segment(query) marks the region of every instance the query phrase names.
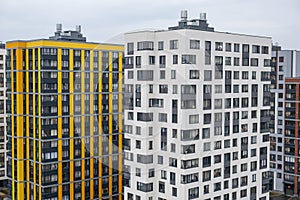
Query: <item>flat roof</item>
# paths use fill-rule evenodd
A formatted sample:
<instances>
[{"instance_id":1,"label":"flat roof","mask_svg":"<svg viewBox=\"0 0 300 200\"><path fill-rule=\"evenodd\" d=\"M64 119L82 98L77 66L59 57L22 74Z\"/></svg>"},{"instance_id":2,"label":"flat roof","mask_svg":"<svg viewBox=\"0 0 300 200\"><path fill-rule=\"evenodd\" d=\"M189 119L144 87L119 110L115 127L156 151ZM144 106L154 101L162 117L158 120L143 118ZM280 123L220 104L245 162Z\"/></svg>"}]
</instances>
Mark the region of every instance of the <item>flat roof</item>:
<instances>
[{"instance_id":1,"label":"flat roof","mask_svg":"<svg viewBox=\"0 0 300 200\"><path fill-rule=\"evenodd\" d=\"M57 48L76 49L93 49L97 50L118 51L124 51L124 45L122 44L102 43L89 42L71 41L56 40L46 39L39 39L35 40L19 40L9 41L5 44L7 49L22 48L27 48L46 47Z\"/></svg>"},{"instance_id":2,"label":"flat roof","mask_svg":"<svg viewBox=\"0 0 300 200\"><path fill-rule=\"evenodd\" d=\"M166 29L162 30L147 30L135 31L124 33L126 34L130 34L146 32L160 32L177 31L198 31L212 33L217 33L233 35L243 36L254 37L261 38L272 39L272 37L268 36L260 36L247 34L235 33L228 32L216 31L212 31L214 32L200 30L188 29L169 30L165 30Z\"/></svg>"},{"instance_id":3,"label":"flat roof","mask_svg":"<svg viewBox=\"0 0 300 200\"><path fill-rule=\"evenodd\" d=\"M46 39L35 39L31 40L15 40L7 41L6 43L22 42L30 42L45 41L61 42L71 43L86 44L93 44L98 45L96 44L107 45L121 46L125 46L123 44L111 43L91 42L74 41L72 41L58 40Z\"/></svg>"}]
</instances>

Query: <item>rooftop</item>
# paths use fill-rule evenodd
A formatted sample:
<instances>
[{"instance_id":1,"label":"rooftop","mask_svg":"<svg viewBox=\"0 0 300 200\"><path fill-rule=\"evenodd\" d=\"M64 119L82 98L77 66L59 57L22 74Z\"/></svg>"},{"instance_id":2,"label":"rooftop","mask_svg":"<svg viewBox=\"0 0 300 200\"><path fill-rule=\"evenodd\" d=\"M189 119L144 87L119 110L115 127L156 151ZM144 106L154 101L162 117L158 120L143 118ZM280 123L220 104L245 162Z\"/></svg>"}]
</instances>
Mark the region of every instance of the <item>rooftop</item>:
<instances>
[{"instance_id":1,"label":"rooftop","mask_svg":"<svg viewBox=\"0 0 300 200\"><path fill-rule=\"evenodd\" d=\"M70 30L62 31L62 24L57 24L56 27L56 31L54 36L50 36L49 39L53 40L66 41L75 41L86 42L86 37L83 37L82 33L81 32L81 25L77 25L75 30Z\"/></svg>"}]
</instances>

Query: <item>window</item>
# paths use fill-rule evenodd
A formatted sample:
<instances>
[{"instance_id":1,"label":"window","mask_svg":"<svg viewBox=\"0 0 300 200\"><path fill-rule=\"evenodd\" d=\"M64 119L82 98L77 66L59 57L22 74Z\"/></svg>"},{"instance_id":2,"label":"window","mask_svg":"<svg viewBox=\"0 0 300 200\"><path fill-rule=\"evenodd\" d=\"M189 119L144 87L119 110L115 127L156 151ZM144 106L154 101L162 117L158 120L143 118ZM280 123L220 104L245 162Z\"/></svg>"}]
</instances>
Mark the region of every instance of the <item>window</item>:
<instances>
[{"instance_id":1,"label":"window","mask_svg":"<svg viewBox=\"0 0 300 200\"><path fill-rule=\"evenodd\" d=\"M262 46L261 49L262 54L268 54L269 52L269 47L267 46Z\"/></svg>"},{"instance_id":2,"label":"window","mask_svg":"<svg viewBox=\"0 0 300 200\"><path fill-rule=\"evenodd\" d=\"M210 167L211 165L211 157L209 156L207 157L203 157L203 166L201 167Z\"/></svg>"},{"instance_id":3,"label":"window","mask_svg":"<svg viewBox=\"0 0 300 200\"><path fill-rule=\"evenodd\" d=\"M141 149L141 141L140 140L136 140L136 149Z\"/></svg>"},{"instance_id":4,"label":"window","mask_svg":"<svg viewBox=\"0 0 300 200\"><path fill-rule=\"evenodd\" d=\"M182 55L182 64L196 64L196 55Z\"/></svg>"},{"instance_id":5,"label":"window","mask_svg":"<svg viewBox=\"0 0 300 200\"><path fill-rule=\"evenodd\" d=\"M136 68L140 68L141 66L141 56L136 56Z\"/></svg>"},{"instance_id":6,"label":"window","mask_svg":"<svg viewBox=\"0 0 300 200\"><path fill-rule=\"evenodd\" d=\"M205 65L210 65L211 63L211 42L209 41L205 41Z\"/></svg>"},{"instance_id":7,"label":"window","mask_svg":"<svg viewBox=\"0 0 300 200\"><path fill-rule=\"evenodd\" d=\"M172 187L172 196L178 197L177 196L177 188Z\"/></svg>"},{"instance_id":8,"label":"window","mask_svg":"<svg viewBox=\"0 0 300 200\"><path fill-rule=\"evenodd\" d=\"M129 71L128 69L128 79L133 79L134 77L134 72L133 71Z\"/></svg>"},{"instance_id":9,"label":"window","mask_svg":"<svg viewBox=\"0 0 300 200\"><path fill-rule=\"evenodd\" d=\"M149 63L150 65L154 65L155 63L155 56L149 56Z\"/></svg>"},{"instance_id":10,"label":"window","mask_svg":"<svg viewBox=\"0 0 300 200\"><path fill-rule=\"evenodd\" d=\"M141 169L140 168L136 168L136 176L140 177L141 175Z\"/></svg>"},{"instance_id":11,"label":"window","mask_svg":"<svg viewBox=\"0 0 300 200\"><path fill-rule=\"evenodd\" d=\"M178 44L179 46L178 41L179 40L170 40L170 47L171 51L173 49L178 49Z\"/></svg>"},{"instance_id":12,"label":"window","mask_svg":"<svg viewBox=\"0 0 300 200\"><path fill-rule=\"evenodd\" d=\"M215 50L218 51L223 51L223 43L221 42L216 42L215 45Z\"/></svg>"},{"instance_id":13,"label":"window","mask_svg":"<svg viewBox=\"0 0 300 200\"><path fill-rule=\"evenodd\" d=\"M210 151L211 150L210 146L211 148L211 143L209 142L204 142L203 145L203 151L205 152L206 151Z\"/></svg>"},{"instance_id":14,"label":"window","mask_svg":"<svg viewBox=\"0 0 300 200\"><path fill-rule=\"evenodd\" d=\"M211 122L211 114L204 114L204 124L210 124Z\"/></svg>"},{"instance_id":15,"label":"window","mask_svg":"<svg viewBox=\"0 0 300 200\"><path fill-rule=\"evenodd\" d=\"M159 181L159 192L161 193L165 193L165 183L161 181Z\"/></svg>"},{"instance_id":16,"label":"window","mask_svg":"<svg viewBox=\"0 0 300 200\"><path fill-rule=\"evenodd\" d=\"M230 52L231 52L231 43L226 43L225 50L225 51Z\"/></svg>"},{"instance_id":17,"label":"window","mask_svg":"<svg viewBox=\"0 0 300 200\"><path fill-rule=\"evenodd\" d=\"M200 73L199 75L199 70L190 70L190 77L189 75L190 79L199 79Z\"/></svg>"},{"instance_id":18,"label":"window","mask_svg":"<svg viewBox=\"0 0 300 200\"><path fill-rule=\"evenodd\" d=\"M200 49L200 40L190 40L190 49Z\"/></svg>"},{"instance_id":19,"label":"window","mask_svg":"<svg viewBox=\"0 0 300 200\"><path fill-rule=\"evenodd\" d=\"M215 85L215 92L216 94L221 93L222 93L222 85Z\"/></svg>"},{"instance_id":20,"label":"window","mask_svg":"<svg viewBox=\"0 0 300 200\"><path fill-rule=\"evenodd\" d=\"M164 48L164 42L163 41L159 41L158 44L158 50L163 50Z\"/></svg>"},{"instance_id":21,"label":"window","mask_svg":"<svg viewBox=\"0 0 300 200\"><path fill-rule=\"evenodd\" d=\"M242 74L242 79L246 79L244 80L248 79L248 71L243 71Z\"/></svg>"},{"instance_id":22,"label":"window","mask_svg":"<svg viewBox=\"0 0 300 200\"><path fill-rule=\"evenodd\" d=\"M163 164L163 156L158 155L158 162L157 160L158 164Z\"/></svg>"},{"instance_id":23,"label":"window","mask_svg":"<svg viewBox=\"0 0 300 200\"><path fill-rule=\"evenodd\" d=\"M230 66L231 64L231 57L225 57L225 65Z\"/></svg>"},{"instance_id":24,"label":"window","mask_svg":"<svg viewBox=\"0 0 300 200\"><path fill-rule=\"evenodd\" d=\"M202 179L203 177L202 181L204 182L212 180L211 179L211 171L210 170L208 171L203 171L202 174Z\"/></svg>"},{"instance_id":25,"label":"window","mask_svg":"<svg viewBox=\"0 0 300 200\"><path fill-rule=\"evenodd\" d=\"M171 70L171 79L176 79L176 70Z\"/></svg>"},{"instance_id":26,"label":"window","mask_svg":"<svg viewBox=\"0 0 300 200\"><path fill-rule=\"evenodd\" d=\"M234 46L234 52L240 52L240 44L235 43Z\"/></svg>"},{"instance_id":27,"label":"window","mask_svg":"<svg viewBox=\"0 0 300 200\"><path fill-rule=\"evenodd\" d=\"M210 138L210 128L203 128L202 131L202 139L206 139Z\"/></svg>"},{"instance_id":28,"label":"window","mask_svg":"<svg viewBox=\"0 0 300 200\"><path fill-rule=\"evenodd\" d=\"M233 92L235 93L239 93L239 85L234 85L233 88Z\"/></svg>"},{"instance_id":29,"label":"window","mask_svg":"<svg viewBox=\"0 0 300 200\"><path fill-rule=\"evenodd\" d=\"M173 64L178 64L178 55L173 55Z\"/></svg>"},{"instance_id":30,"label":"window","mask_svg":"<svg viewBox=\"0 0 300 200\"><path fill-rule=\"evenodd\" d=\"M220 149L222 148L222 144L221 141L218 141L214 142L214 148L215 150Z\"/></svg>"},{"instance_id":31,"label":"window","mask_svg":"<svg viewBox=\"0 0 300 200\"><path fill-rule=\"evenodd\" d=\"M172 143L171 144L171 152L175 153L176 151L176 144ZM191 146L191 148L192 148L192 147Z\"/></svg>"},{"instance_id":32,"label":"window","mask_svg":"<svg viewBox=\"0 0 300 200\"><path fill-rule=\"evenodd\" d=\"M165 79L165 70L160 70L160 79Z\"/></svg>"},{"instance_id":33,"label":"window","mask_svg":"<svg viewBox=\"0 0 300 200\"><path fill-rule=\"evenodd\" d=\"M258 58L251 58L251 66L258 66Z\"/></svg>"},{"instance_id":34,"label":"window","mask_svg":"<svg viewBox=\"0 0 300 200\"><path fill-rule=\"evenodd\" d=\"M234 71L234 79L237 80L239 79L239 71Z\"/></svg>"},{"instance_id":35,"label":"window","mask_svg":"<svg viewBox=\"0 0 300 200\"><path fill-rule=\"evenodd\" d=\"M137 80L140 81L152 81L153 79L153 70L137 70Z\"/></svg>"},{"instance_id":36,"label":"window","mask_svg":"<svg viewBox=\"0 0 300 200\"><path fill-rule=\"evenodd\" d=\"M173 167L177 167L177 159L175 158L171 158L170 156L169 161L169 166Z\"/></svg>"},{"instance_id":37,"label":"window","mask_svg":"<svg viewBox=\"0 0 300 200\"><path fill-rule=\"evenodd\" d=\"M134 51L134 43L127 43L127 54L129 55L133 55Z\"/></svg>"},{"instance_id":38,"label":"window","mask_svg":"<svg viewBox=\"0 0 300 200\"><path fill-rule=\"evenodd\" d=\"M197 114L195 115L189 115L189 124L195 124L199 123L199 115Z\"/></svg>"},{"instance_id":39,"label":"window","mask_svg":"<svg viewBox=\"0 0 300 200\"><path fill-rule=\"evenodd\" d=\"M160 57L159 55L159 67L161 68L165 68L166 64L166 56L165 55L161 55Z\"/></svg>"},{"instance_id":40,"label":"window","mask_svg":"<svg viewBox=\"0 0 300 200\"><path fill-rule=\"evenodd\" d=\"M204 81L211 81L212 79L212 71L210 70L204 70Z\"/></svg>"},{"instance_id":41,"label":"window","mask_svg":"<svg viewBox=\"0 0 300 200\"><path fill-rule=\"evenodd\" d=\"M248 92L248 85L242 85L242 92L244 93Z\"/></svg>"},{"instance_id":42,"label":"window","mask_svg":"<svg viewBox=\"0 0 300 200\"><path fill-rule=\"evenodd\" d=\"M189 195L188 199L192 199L200 197L199 196L199 187L194 187L196 188L192 188L188 190L188 195Z\"/></svg>"},{"instance_id":43,"label":"window","mask_svg":"<svg viewBox=\"0 0 300 200\"><path fill-rule=\"evenodd\" d=\"M168 85L159 85L159 93L166 94L168 93Z\"/></svg>"},{"instance_id":44,"label":"window","mask_svg":"<svg viewBox=\"0 0 300 200\"><path fill-rule=\"evenodd\" d=\"M221 155L215 155L214 158L214 163L216 164L221 162Z\"/></svg>"},{"instance_id":45,"label":"window","mask_svg":"<svg viewBox=\"0 0 300 200\"><path fill-rule=\"evenodd\" d=\"M252 80L255 80L256 78L256 72L254 71L252 71Z\"/></svg>"},{"instance_id":46,"label":"window","mask_svg":"<svg viewBox=\"0 0 300 200\"><path fill-rule=\"evenodd\" d=\"M138 47L137 48L138 51L145 50L153 50L154 48L154 43L151 41L142 41L144 42L139 42L137 43Z\"/></svg>"},{"instance_id":47,"label":"window","mask_svg":"<svg viewBox=\"0 0 300 200\"><path fill-rule=\"evenodd\" d=\"M252 53L260 53L260 46L258 45L252 45Z\"/></svg>"},{"instance_id":48,"label":"window","mask_svg":"<svg viewBox=\"0 0 300 200\"><path fill-rule=\"evenodd\" d=\"M165 170L161 170L161 179L167 180L167 172Z\"/></svg>"},{"instance_id":49,"label":"window","mask_svg":"<svg viewBox=\"0 0 300 200\"><path fill-rule=\"evenodd\" d=\"M234 66L239 66L240 64L240 58L238 57L234 57Z\"/></svg>"},{"instance_id":50,"label":"window","mask_svg":"<svg viewBox=\"0 0 300 200\"><path fill-rule=\"evenodd\" d=\"M173 86L172 90L173 88L172 92L173 94L177 94L179 92L177 91L178 89L177 85L173 85Z\"/></svg>"}]
</instances>

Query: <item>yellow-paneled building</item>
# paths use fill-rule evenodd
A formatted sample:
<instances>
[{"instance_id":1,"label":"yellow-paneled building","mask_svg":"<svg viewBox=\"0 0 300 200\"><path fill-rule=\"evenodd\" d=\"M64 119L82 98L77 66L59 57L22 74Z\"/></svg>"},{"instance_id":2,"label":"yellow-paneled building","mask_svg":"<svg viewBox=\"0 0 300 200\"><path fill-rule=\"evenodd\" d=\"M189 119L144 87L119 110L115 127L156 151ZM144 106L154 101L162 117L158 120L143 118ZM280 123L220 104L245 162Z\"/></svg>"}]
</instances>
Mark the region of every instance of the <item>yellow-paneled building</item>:
<instances>
[{"instance_id":1,"label":"yellow-paneled building","mask_svg":"<svg viewBox=\"0 0 300 200\"><path fill-rule=\"evenodd\" d=\"M8 151L8 170L9 186L11 190L11 198L16 200L27 199L59 200L76 199L122 199L122 77L122 66L123 46L114 44L89 43L81 34L80 26L76 27L76 31L62 31L59 24L54 36L47 39L24 41L13 41L7 42L7 75Z\"/></svg>"}]
</instances>

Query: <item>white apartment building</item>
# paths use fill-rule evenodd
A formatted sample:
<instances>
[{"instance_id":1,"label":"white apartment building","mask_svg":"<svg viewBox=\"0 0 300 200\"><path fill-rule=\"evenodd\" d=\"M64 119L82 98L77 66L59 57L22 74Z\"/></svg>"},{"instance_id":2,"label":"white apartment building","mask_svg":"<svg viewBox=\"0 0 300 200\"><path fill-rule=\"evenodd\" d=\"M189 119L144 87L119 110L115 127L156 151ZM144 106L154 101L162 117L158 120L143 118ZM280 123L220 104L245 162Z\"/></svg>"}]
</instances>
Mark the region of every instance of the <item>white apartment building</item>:
<instances>
[{"instance_id":1,"label":"white apartment building","mask_svg":"<svg viewBox=\"0 0 300 200\"><path fill-rule=\"evenodd\" d=\"M274 190L281 191L290 195L300 195L300 190L298 187L300 178L299 171L298 157L300 153L296 150L295 146L297 146L299 137L296 131L298 128L295 123L300 119L295 114L300 108L295 106L300 99L296 99L296 93L298 93L298 87L300 80L300 52L295 50L283 50L278 46L274 46L272 53L271 84L271 108L270 115L275 117L271 120L270 133L270 169L273 173L274 181Z\"/></svg>"},{"instance_id":2,"label":"white apartment building","mask_svg":"<svg viewBox=\"0 0 300 200\"><path fill-rule=\"evenodd\" d=\"M266 200L270 198L268 192L270 187L269 170L269 131L271 38L223 32L218 32L208 26L205 14L201 14L199 19L187 20L187 12L182 12L182 18L178 26L159 31L139 31L125 34L125 59L124 130L125 138L124 145L125 151L124 172L124 200L187 200L191 199L212 200Z\"/></svg>"},{"instance_id":3,"label":"white apartment building","mask_svg":"<svg viewBox=\"0 0 300 200\"><path fill-rule=\"evenodd\" d=\"M6 55L5 44L0 43L0 187L4 185L7 178L6 175L6 118L5 113L6 108L5 95L6 91L5 76L5 59Z\"/></svg>"}]
</instances>

